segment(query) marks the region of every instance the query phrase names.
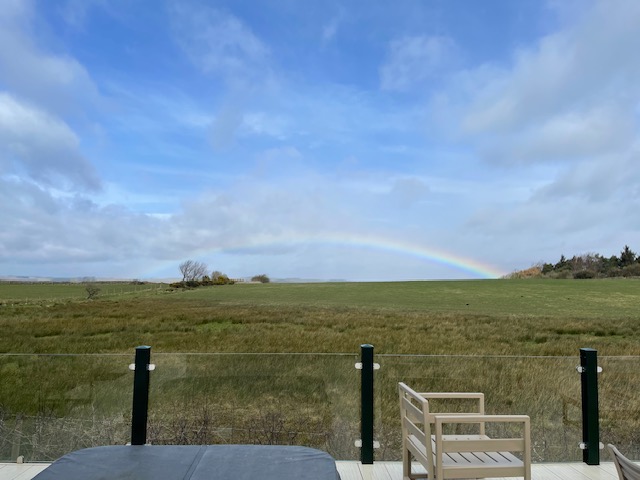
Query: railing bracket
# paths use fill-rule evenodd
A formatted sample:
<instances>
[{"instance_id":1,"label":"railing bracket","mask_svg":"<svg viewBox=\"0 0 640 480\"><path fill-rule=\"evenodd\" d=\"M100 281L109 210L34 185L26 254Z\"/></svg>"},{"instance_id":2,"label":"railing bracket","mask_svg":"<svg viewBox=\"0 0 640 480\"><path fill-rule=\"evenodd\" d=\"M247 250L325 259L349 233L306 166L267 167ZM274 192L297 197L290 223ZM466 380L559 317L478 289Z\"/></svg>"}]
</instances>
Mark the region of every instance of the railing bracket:
<instances>
[{"instance_id":1,"label":"railing bracket","mask_svg":"<svg viewBox=\"0 0 640 480\"><path fill-rule=\"evenodd\" d=\"M156 367L156 365L154 364L148 364L147 366L147 370L150 371L154 371ZM129 365L129 370L134 371L136 370L136 367L135 363L133 363Z\"/></svg>"},{"instance_id":2,"label":"railing bracket","mask_svg":"<svg viewBox=\"0 0 640 480\"><path fill-rule=\"evenodd\" d=\"M355 364L355 368L362 371L363 365L361 362L358 362ZM380 364L377 363L373 363L373 370L379 370L380 368Z\"/></svg>"},{"instance_id":3,"label":"railing bracket","mask_svg":"<svg viewBox=\"0 0 640 480\"><path fill-rule=\"evenodd\" d=\"M586 367L581 366L577 366L576 369L578 373L585 373L586 371ZM598 373L602 373L603 369L599 365L596 369L597 374Z\"/></svg>"},{"instance_id":4,"label":"railing bracket","mask_svg":"<svg viewBox=\"0 0 640 480\"><path fill-rule=\"evenodd\" d=\"M362 440L360 439L356 440L355 439L354 445L358 448L362 448ZM378 441L373 441L373 448L375 449L379 449L380 447L380 442Z\"/></svg>"}]
</instances>

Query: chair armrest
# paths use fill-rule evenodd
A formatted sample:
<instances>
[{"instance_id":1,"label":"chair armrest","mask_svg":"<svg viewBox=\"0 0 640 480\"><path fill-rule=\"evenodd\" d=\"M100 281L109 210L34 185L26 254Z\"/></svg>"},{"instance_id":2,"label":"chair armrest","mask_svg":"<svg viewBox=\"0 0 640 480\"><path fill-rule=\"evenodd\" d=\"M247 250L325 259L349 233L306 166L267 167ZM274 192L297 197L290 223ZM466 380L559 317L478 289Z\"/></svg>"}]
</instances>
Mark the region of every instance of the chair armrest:
<instances>
[{"instance_id":1,"label":"chair armrest","mask_svg":"<svg viewBox=\"0 0 640 480\"><path fill-rule=\"evenodd\" d=\"M461 413L459 414L439 414L437 413L433 415L436 424L455 423L480 423L484 422L487 423L492 422L497 423L504 422L521 422L526 424L530 424L530 417L526 415L482 415Z\"/></svg>"},{"instance_id":2,"label":"chair armrest","mask_svg":"<svg viewBox=\"0 0 640 480\"><path fill-rule=\"evenodd\" d=\"M435 440L436 452L443 453L449 451L500 451L523 452L525 463L530 464L530 418L526 415L434 415L435 423ZM521 436L508 438L493 438L483 435L461 438L452 437L443 435L443 424L456 424L459 423L480 423L483 427L485 423L520 423L523 427Z\"/></svg>"},{"instance_id":3,"label":"chair armrest","mask_svg":"<svg viewBox=\"0 0 640 480\"><path fill-rule=\"evenodd\" d=\"M416 392L421 396L428 399L432 398L435 399L480 399L484 398L484 394L475 392Z\"/></svg>"}]
</instances>

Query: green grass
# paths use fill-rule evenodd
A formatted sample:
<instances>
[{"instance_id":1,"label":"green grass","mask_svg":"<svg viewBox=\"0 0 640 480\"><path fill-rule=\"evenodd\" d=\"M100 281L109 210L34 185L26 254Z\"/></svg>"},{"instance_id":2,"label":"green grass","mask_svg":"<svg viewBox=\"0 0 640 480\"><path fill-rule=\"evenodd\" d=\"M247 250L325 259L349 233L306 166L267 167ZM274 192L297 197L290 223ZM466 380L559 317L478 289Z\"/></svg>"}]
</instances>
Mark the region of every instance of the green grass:
<instances>
[{"instance_id":1,"label":"green grass","mask_svg":"<svg viewBox=\"0 0 640 480\"><path fill-rule=\"evenodd\" d=\"M81 300L87 298L86 284L78 283L16 283L0 282L0 304L5 303L9 304L18 303L32 303L40 301L48 301ZM100 296L106 297L155 291L164 286L161 284L138 284L119 282L97 282L91 284L97 286L100 290Z\"/></svg>"},{"instance_id":2,"label":"green grass","mask_svg":"<svg viewBox=\"0 0 640 480\"><path fill-rule=\"evenodd\" d=\"M556 316L590 318L617 318L637 315L640 304L640 280L613 279L609 280L576 281L570 280L541 280L511 281L506 280L355 283L237 285L232 288L210 289L199 289L188 292L184 295L209 303L233 305L275 306L338 307L353 309L372 308L386 311L395 310L440 313L507 315Z\"/></svg>"},{"instance_id":3,"label":"green grass","mask_svg":"<svg viewBox=\"0 0 640 480\"><path fill-rule=\"evenodd\" d=\"M297 443L326 449L339 458L358 458L352 442L358 435L358 375L353 366L361 343L373 343L382 369L376 373L378 438L384 446L376 458L398 459L399 440L395 384L402 380L421 390L482 391L487 395L487 409L494 413L523 413L531 415L536 461L577 459L580 423L579 378L575 371L579 347L597 348L605 371L601 377L601 417L608 441L629 444L640 426L628 420L638 417L638 358L620 359L606 356L640 355L640 281L628 279L582 280L528 280L234 285L186 290L151 289L100 295L96 300L69 299L63 285L56 295L51 285L0 286L0 374L4 387L0 395L0 414L25 413L22 429L38 441L29 455L34 459L53 458L66 451L88 445L126 442L126 420L130 403L132 375L127 369L136 345L151 344L157 369L152 375L150 434L153 443L288 443ZM109 353L115 356L44 357L42 353ZM0 430L0 457L10 450L10 443L2 443L3 430L13 425L9 417ZM346 352L352 355L312 355L325 352ZM15 302L6 299L19 297L33 300ZM73 439L61 447L59 437ZM278 355L298 351L305 355ZM5 438L14 438L10 428Z\"/></svg>"},{"instance_id":4,"label":"green grass","mask_svg":"<svg viewBox=\"0 0 640 480\"><path fill-rule=\"evenodd\" d=\"M0 352L49 353L127 353L138 344L150 344L159 352L355 352L361 343L373 343L379 353L430 354L460 354L574 355L579 347L592 347L607 355L640 355L640 281L624 279L577 281L543 280L452 281L430 282L294 284L251 284L201 288L187 291L146 290L128 295L101 296L91 301L50 300L23 304L4 304L0 306ZM37 295L37 286L27 285L24 291L39 298L51 291L51 286L42 286L43 294ZM0 284L0 293L8 286Z\"/></svg>"}]
</instances>

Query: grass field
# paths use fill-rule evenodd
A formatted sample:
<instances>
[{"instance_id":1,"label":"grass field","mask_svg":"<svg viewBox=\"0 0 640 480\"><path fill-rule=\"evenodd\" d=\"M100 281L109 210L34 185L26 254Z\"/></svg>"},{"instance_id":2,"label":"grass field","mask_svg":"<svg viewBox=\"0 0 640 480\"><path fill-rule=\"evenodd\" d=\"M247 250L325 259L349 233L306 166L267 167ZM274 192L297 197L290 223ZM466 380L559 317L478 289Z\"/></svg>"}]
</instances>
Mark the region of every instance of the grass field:
<instances>
[{"instance_id":1,"label":"grass field","mask_svg":"<svg viewBox=\"0 0 640 480\"><path fill-rule=\"evenodd\" d=\"M87 298L87 284L79 283L18 283L0 282L0 304L33 303L45 301L82 300ZM95 283L90 284L99 287L101 297L110 297L122 295L154 292L163 288L163 284L142 284L119 282L111 282Z\"/></svg>"},{"instance_id":2,"label":"grass field","mask_svg":"<svg viewBox=\"0 0 640 480\"><path fill-rule=\"evenodd\" d=\"M601 375L601 418L607 441L632 445L640 428L628 419L639 417L640 405L635 396L640 384L640 325L640 281L627 279L575 281L533 280L296 284L243 284L182 291L159 287L104 294L93 300L67 296L65 286L37 285L0 287L0 375L4 384L0 396L0 456L9 457L18 437L32 459L51 459L80 446L126 442L132 378L127 368L136 345L151 344L157 369L152 376L150 439L155 443L297 443L323 448L339 458L358 458L352 441L358 437L358 374L354 366L361 343L373 343L382 369L376 374L377 436L383 446L376 458L398 459L399 440L395 386L399 380L424 390L484 391L490 413L528 413L532 418L535 461L579 459L579 377L575 371L579 347L597 348L606 372ZM35 354L78 354L70 356L44 356Z\"/></svg>"},{"instance_id":3,"label":"grass field","mask_svg":"<svg viewBox=\"0 0 640 480\"><path fill-rule=\"evenodd\" d=\"M11 288L10 296L47 300L17 303L5 302L0 308L0 326L4 334L0 340L0 352L49 353L125 353L140 344L148 344L163 352L355 352L361 343L373 343L379 353L414 354L460 354L574 355L578 348L586 346L598 349L602 355L640 355L640 281L625 279L578 281L566 280L405 282L389 283L257 284L210 287L184 291L146 289L124 295L104 295L90 301L51 297L51 286L25 286L23 292L15 291L16 285L0 285L0 298L9 296L2 290Z\"/></svg>"}]
</instances>

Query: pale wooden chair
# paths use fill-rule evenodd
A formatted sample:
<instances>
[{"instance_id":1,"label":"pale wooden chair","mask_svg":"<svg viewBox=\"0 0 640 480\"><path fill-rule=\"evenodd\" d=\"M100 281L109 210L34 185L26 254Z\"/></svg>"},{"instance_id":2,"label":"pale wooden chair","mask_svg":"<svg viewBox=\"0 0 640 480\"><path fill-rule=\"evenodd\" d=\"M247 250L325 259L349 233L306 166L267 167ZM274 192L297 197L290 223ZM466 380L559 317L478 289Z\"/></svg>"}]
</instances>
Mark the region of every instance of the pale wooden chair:
<instances>
[{"instance_id":1,"label":"pale wooden chair","mask_svg":"<svg viewBox=\"0 0 640 480\"><path fill-rule=\"evenodd\" d=\"M522 477L526 480L531 480L530 420L528 416L520 415L486 415L484 411L484 395L480 393L418 393L403 383L399 383L400 406L402 423L403 475L405 480L420 478L434 480L500 477ZM430 410L429 399L468 399L477 401L476 411L469 413L435 413ZM517 423L522 425L520 438L491 438L485 434L485 423ZM478 435L454 435L444 434L444 427L448 424L477 424ZM412 459L421 464L427 473L419 473L412 470Z\"/></svg>"},{"instance_id":2,"label":"pale wooden chair","mask_svg":"<svg viewBox=\"0 0 640 480\"><path fill-rule=\"evenodd\" d=\"M628 459L612 444L607 445L613 459L620 480L640 480L640 466Z\"/></svg>"}]
</instances>

